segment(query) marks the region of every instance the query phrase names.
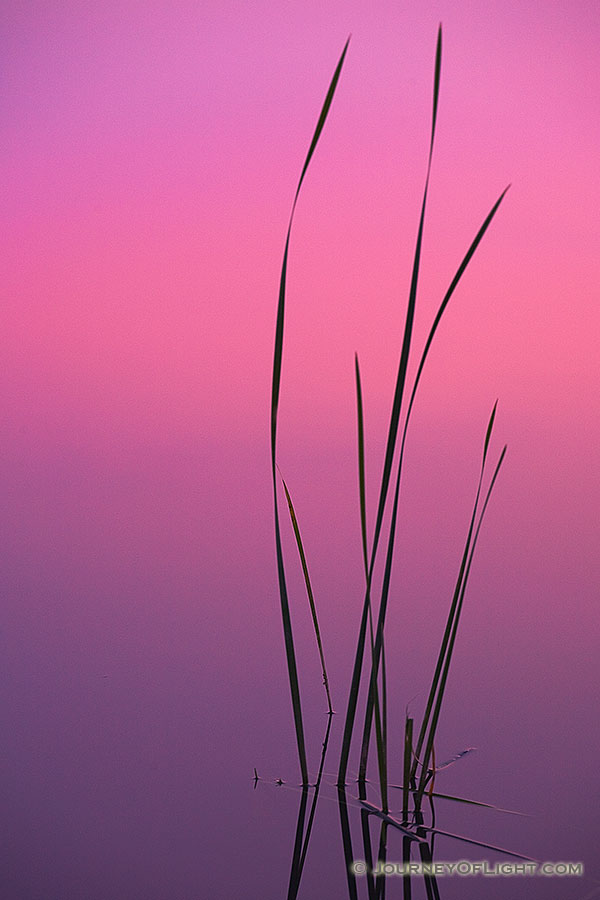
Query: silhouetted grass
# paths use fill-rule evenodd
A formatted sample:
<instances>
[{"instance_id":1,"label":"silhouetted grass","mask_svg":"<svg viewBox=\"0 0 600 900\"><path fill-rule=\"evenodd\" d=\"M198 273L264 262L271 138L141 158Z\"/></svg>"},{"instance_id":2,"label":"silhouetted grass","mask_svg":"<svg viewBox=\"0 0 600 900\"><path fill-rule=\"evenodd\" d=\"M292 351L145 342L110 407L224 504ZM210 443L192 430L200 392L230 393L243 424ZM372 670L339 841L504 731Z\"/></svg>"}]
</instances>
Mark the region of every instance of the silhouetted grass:
<instances>
[{"instance_id":1,"label":"silhouetted grass","mask_svg":"<svg viewBox=\"0 0 600 900\"><path fill-rule=\"evenodd\" d=\"M408 427L421 377L432 343L448 304L509 188L500 194L471 242L437 310L417 366L405 411L404 406L417 301L425 220L435 138L440 89L442 53L442 27L438 31L434 68L431 130L425 180L413 260L404 330L387 434L372 540L369 551L363 397L359 361L355 354L358 451L358 483L361 543L365 580L364 595L343 730L337 778L345 856L351 851L345 794L349 756L355 729L359 693L362 685L367 637L371 651L371 666L367 667L365 716L363 724L358 773L359 799L365 822L371 814L380 818L385 828L399 829L403 836L403 853L409 860L412 846L418 844L422 861L432 860L434 834L449 834L434 827L433 799L440 796L475 805L490 806L434 792L434 785L436 769L434 743L470 572L483 519L507 449L503 448L484 495L483 486L497 403L493 408L485 434L482 461L471 519L423 718L413 748L413 718L406 716L403 753L402 821L389 814L388 797L387 699L384 640L398 519L401 480ZM276 481L277 418L283 351L287 268L293 220L301 186L329 112L348 48L347 41L335 70L314 133L294 197L287 232L280 281L274 352L271 409L271 452L278 579L288 672L302 783L307 788L308 775L299 684L281 540ZM320 658L330 717L333 710L323 648L306 555L294 506L285 480L284 489L307 593ZM381 808L367 801L365 784L374 718ZM377 616L373 610L373 580L384 520L392 499ZM302 871L306 851L301 832L297 836L298 872ZM424 883L428 897L434 900L440 895L434 878ZM424 825L422 810L424 796L432 810L432 826ZM349 893L356 896L356 881L349 874ZM382 886L369 885L369 894L383 894ZM403 885L404 897L411 897L410 878ZM394 489L390 499L393 468L396 466ZM489 844L471 841L479 846L497 850ZM364 851L371 856L370 840Z\"/></svg>"},{"instance_id":2,"label":"silhouetted grass","mask_svg":"<svg viewBox=\"0 0 600 900\"><path fill-rule=\"evenodd\" d=\"M308 773L299 685L281 540L277 495L276 469L277 463L276 451L277 421L283 350L287 268L290 239L294 215L301 187L309 164L324 126L334 95L346 54L350 38L348 38L332 78L301 173L292 205L286 239L281 273L277 314L272 382L271 413L271 457L277 565L280 601L289 680L301 775L303 784L308 784Z\"/></svg>"},{"instance_id":3,"label":"silhouetted grass","mask_svg":"<svg viewBox=\"0 0 600 900\"><path fill-rule=\"evenodd\" d=\"M292 500L287 486L285 480L282 479L284 489L288 505L290 516L300 558L316 638L322 670L323 682L326 694L328 706L328 714L333 714L329 685L323 648L314 598L305 554L298 523Z\"/></svg>"}]
</instances>

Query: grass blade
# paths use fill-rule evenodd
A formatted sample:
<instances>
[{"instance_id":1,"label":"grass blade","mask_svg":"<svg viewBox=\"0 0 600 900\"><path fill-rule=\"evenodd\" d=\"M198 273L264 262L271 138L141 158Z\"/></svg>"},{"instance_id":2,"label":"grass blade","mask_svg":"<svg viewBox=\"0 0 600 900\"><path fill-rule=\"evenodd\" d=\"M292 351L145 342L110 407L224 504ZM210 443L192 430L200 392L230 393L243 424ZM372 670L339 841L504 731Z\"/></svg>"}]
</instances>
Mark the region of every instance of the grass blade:
<instances>
[{"instance_id":1,"label":"grass blade","mask_svg":"<svg viewBox=\"0 0 600 900\"><path fill-rule=\"evenodd\" d=\"M309 149L302 170L292 205L285 246L281 273L277 314L272 387L271 414L271 441L272 459L275 459L278 404L279 399L283 344L284 320L287 268L291 230L295 211L301 187L309 164L324 126L333 98L348 48L350 38L348 38L336 68L325 99Z\"/></svg>"},{"instance_id":2,"label":"grass blade","mask_svg":"<svg viewBox=\"0 0 600 900\"><path fill-rule=\"evenodd\" d=\"M426 839L420 835L421 832L436 835L442 835L458 841L487 849L510 856L532 862L538 861L523 854L460 835L420 824L416 831L405 827L392 816L384 812L368 802L361 801L361 805L371 814L376 816L401 832L412 841L418 844L427 844Z\"/></svg>"},{"instance_id":3,"label":"grass blade","mask_svg":"<svg viewBox=\"0 0 600 900\"><path fill-rule=\"evenodd\" d=\"M296 900L300 885L302 871L300 866L304 829L304 824L308 801L308 785L304 785L302 789L294 842L287 896L287 900Z\"/></svg>"},{"instance_id":4,"label":"grass blade","mask_svg":"<svg viewBox=\"0 0 600 900\"><path fill-rule=\"evenodd\" d=\"M386 449L373 546L371 565L372 568L379 539L391 473L407 370L416 304L417 290L420 266L425 214L432 161L439 95L442 43L442 32L440 24L437 42L434 81L432 127L427 170L413 264L401 354L394 395Z\"/></svg>"},{"instance_id":5,"label":"grass blade","mask_svg":"<svg viewBox=\"0 0 600 900\"><path fill-rule=\"evenodd\" d=\"M361 380L358 354L355 353L355 372L357 403L358 462L361 534L365 577L368 580L368 546L366 516L366 491L364 437L364 424L362 394Z\"/></svg>"},{"instance_id":6,"label":"grass blade","mask_svg":"<svg viewBox=\"0 0 600 900\"><path fill-rule=\"evenodd\" d=\"M532 814L507 809L483 802L470 799L442 793L434 791L431 796L437 799L442 799L476 807L488 809L499 812L524 817L528 817L535 818ZM396 785L392 784L388 786L392 789L405 790L404 784Z\"/></svg>"},{"instance_id":7,"label":"grass blade","mask_svg":"<svg viewBox=\"0 0 600 900\"><path fill-rule=\"evenodd\" d=\"M427 900L441 900L438 886L436 876L429 874L424 874L424 882L427 896ZM419 849L422 863L427 866L433 867L433 853L428 844L420 844Z\"/></svg>"},{"instance_id":8,"label":"grass blade","mask_svg":"<svg viewBox=\"0 0 600 900\"><path fill-rule=\"evenodd\" d=\"M352 847L352 843L347 801L345 787L338 785L337 791L338 795L338 804L340 816L341 832L349 898L349 900L359 900L356 878L352 866L355 858Z\"/></svg>"},{"instance_id":9,"label":"grass blade","mask_svg":"<svg viewBox=\"0 0 600 900\"><path fill-rule=\"evenodd\" d=\"M461 587L468 561L468 556L477 513L489 443L495 417L497 401L492 411L486 432L483 456L476 496L466 542L444 633L421 727L417 741L413 766L411 777L415 777L417 764L421 757L421 753L432 710L438 689L460 598ZM426 772L428 760L427 754L422 762L422 772Z\"/></svg>"},{"instance_id":10,"label":"grass blade","mask_svg":"<svg viewBox=\"0 0 600 900\"><path fill-rule=\"evenodd\" d=\"M394 503L394 510L397 503L408 425L418 386L427 356L438 326L449 302L467 266L497 211L508 189L508 186L502 193L490 211L476 235L460 265L444 297L436 315L425 346L418 368L407 411L402 437L398 468L396 489ZM393 543L395 534L396 517L393 513L388 547ZM493 422L494 410L486 438L486 451ZM373 715L368 704L366 722ZM380 605L380 615L387 605L387 601ZM420 752L422 737L417 746L417 756ZM370 722L365 727L365 733L370 733ZM375 654L375 666L378 662ZM389 578L385 580L389 584Z\"/></svg>"},{"instance_id":11,"label":"grass blade","mask_svg":"<svg viewBox=\"0 0 600 900\"><path fill-rule=\"evenodd\" d=\"M411 877L409 867L411 860L411 855L412 843L408 838L404 837L402 841L402 855L403 871L409 873L404 875L402 881L403 891L403 900L412 900L412 888Z\"/></svg>"},{"instance_id":12,"label":"grass blade","mask_svg":"<svg viewBox=\"0 0 600 900\"><path fill-rule=\"evenodd\" d=\"M404 756L403 760L404 768L403 782L405 787L403 788L402 817L403 821L408 821L409 795L409 786L410 772L412 761L412 745L413 719L406 715L405 724Z\"/></svg>"},{"instance_id":13,"label":"grass blade","mask_svg":"<svg viewBox=\"0 0 600 900\"><path fill-rule=\"evenodd\" d=\"M360 514L363 560L367 590L368 614L371 652L373 656L374 644L372 606L370 602L368 559L368 545L366 519L366 490L364 436L364 423L361 380L358 356L355 353L355 366L357 409L358 457ZM387 701L386 686L385 651L382 647L382 701L380 706L379 691L375 692L375 724L378 767L382 804L385 809L387 805L387 720L381 718L381 704L383 707L383 715L386 716Z\"/></svg>"},{"instance_id":14,"label":"grass blade","mask_svg":"<svg viewBox=\"0 0 600 900\"><path fill-rule=\"evenodd\" d=\"M408 407L403 431L398 469L398 478L400 480L408 425L418 386L429 350L439 324L449 302L459 282L510 186L510 184L502 193L491 209L472 242L448 288L436 315L431 329L419 364ZM433 147L439 90L439 85L441 61L441 25L440 28L436 65L434 96L434 109L431 140L429 166L431 163L431 154ZM380 501L380 507L374 542L374 552L379 538L380 521L383 517L383 509ZM411 284L411 297L416 288L416 279L418 275L417 255L415 255L415 264L413 268L413 280ZM420 255L420 246L427 188L426 186L417 245ZM384 480L387 470L391 471L391 459L386 453L386 465L384 469ZM390 443L388 438L388 452L390 449ZM387 483L384 490L387 492Z\"/></svg>"},{"instance_id":15,"label":"grass blade","mask_svg":"<svg viewBox=\"0 0 600 900\"><path fill-rule=\"evenodd\" d=\"M387 823L383 822L382 821L380 829L380 836L377 861L385 864L387 860ZM376 875L375 894L375 900L385 900L385 896L387 880L385 874Z\"/></svg>"},{"instance_id":16,"label":"grass blade","mask_svg":"<svg viewBox=\"0 0 600 900\"><path fill-rule=\"evenodd\" d=\"M276 467L276 451L277 421L283 349L284 324L287 268L291 232L294 214L301 186L327 117L341 71L350 39L346 43L330 84L302 170L292 205L285 244L280 280L275 337L271 400L271 456L277 566L281 611L289 681L299 760L303 784L308 784L308 774L299 686L282 548L277 498Z\"/></svg>"},{"instance_id":17,"label":"grass blade","mask_svg":"<svg viewBox=\"0 0 600 900\"><path fill-rule=\"evenodd\" d=\"M438 692L430 726L428 739L424 756L424 768L421 773L420 785L415 805L419 806L427 775L426 770L430 756L441 708L459 621L473 558L483 519L499 472L505 456L506 450L506 445L502 451L491 481L479 518L469 553L468 561L460 589L460 596L445 659L443 671L440 679Z\"/></svg>"},{"instance_id":18,"label":"grass blade","mask_svg":"<svg viewBox=\"0 0 600 900\"><path fill-rule=\"evenodd\" d=\"M301 856L299 863L299 872L301 876L304 867L316 811L316 807L319 796L325 760L330 736L332 722L332 718L330 715L328 722L322 746L322 751L320 763L314 788L314 793L303 843Z\"/></svg>"},{"instance_id":19,"label":"grass blade","mask_svg":"<svg viewBox=\"0 0 600 900\"><path fill-rule=\"evenodd\" d=\"M418 827L420 831L427 832L433 835L440 835L451 838L458 841L520 859L531 862L536 862L538 861L530 857L511 850L456 834L435 828L422 825Z\"/></svg>"},{"instance_id":20,"label":"grass blade","mask_svg":"<svg viewBox=\"0 0 600 900\"><path fill-rule=\"evenodd\" d=\"M408 425L416 394L427 356L438 327L450 300L458 284L477 248L495 215L510 186L509 184L501 194L491 209L472 242L446 292L438 310L428 336L418 367L409 403L403 432L400 456L400 460L403 461L404 449Z\"/></svg>"},{"instance_id":21,"label":"grass blade","mask_svg":"<svg viewBox=\"0 0 600 900\"><path fill-rule=\"evenodd\" d=\"M314 598L306 559L296 514L288 488L284 479L282 478L283 485L288 505L291 520L300 558L307 592L315 634L322 670L323 683L325 688L328 706L328 714L333 714L329 685L321 637Z\"/></svg>"},{"instance_id":22,"label":"grass blade","mask_svg":"<svg viewBox=\"0 0 600 900\"><path fill-rule=\"evenodd\" d=\"M425 213L431 167L438 106L442 47L442 32L440 24L438 32L434 79L432 126L427 171L415 251L401 354L392 407L380 492L368 577L367 588L360 628L354 667L347 709L340 761L338 781L344 783L346 774L359 690L366 633L367 609L370 602L370 588L389 485L399 424L400 413L408 363L415 309ZM378 663L374 659L372 669L375 673L375 679L371 678L370 701L372 708L376 689ZM361 749L361 761L368 753L368 744Z\"/></svg>"}]
</instances>

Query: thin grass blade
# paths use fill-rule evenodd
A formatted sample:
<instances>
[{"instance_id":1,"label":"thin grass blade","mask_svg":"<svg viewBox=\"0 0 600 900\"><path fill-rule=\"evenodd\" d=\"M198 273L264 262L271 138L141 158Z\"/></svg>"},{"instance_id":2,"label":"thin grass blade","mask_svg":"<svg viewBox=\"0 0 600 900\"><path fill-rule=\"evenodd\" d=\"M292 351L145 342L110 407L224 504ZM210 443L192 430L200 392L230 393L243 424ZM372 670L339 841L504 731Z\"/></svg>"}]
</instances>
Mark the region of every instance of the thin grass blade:
<instances>
[{"instance_id":1,"label":"thin grass blade","mask_svg":"<svg viewBox=\"0 0 600 900\"><path fill-rule=\"evenodd\" d=\"M320 763L314 788L314 793L308 820L299 864L300 874L302 873L306 858L316 811L317 802L319 798L319 794L322 780L324 765L331 731L332 721L332 717L329 716L324 739L322 745L322 751Z\"/></svg>"},{"instance_id":2,"label":"thin grass blade","mask_svg":"<svg viewBox=\"0 0 600 900\"><path fill-rule=\"evenodd\" d=\"M404 753L403 761L404 769L403 782L405 786L403 790L402 811L402 820L407 822L408 818L409 798L409 787L410 773L412 761L412 747L413 719L407 716L405 720Z\"/></svg>"},{"instance_id":3,"label":"thin grass blade","mask_svg":"<svg viewBox=\"0 0 600 900\"><path fill-rule=\"evenodd\" d=\"M379 845L377 861L385 863L387 860L387 823L383 822L381 824ZM376 893L375 900L385 900L387 880L385 874L379 874L376 878Z\"/></svg>"},{"instance_id":4,"label":"thin grass blade","mask_svg":"<svg viewBox=\"0 0 600 900\"><path fill-rule=\"evenodd\" d=\"M282 478L283 485L288 505L292 525L300 558L311 614L319 655L322 671L323 682L326 694L328 706L328 713L333 713L329 684L324 655L315 602L304 549L296 514L290 494L285 480Z\"/></svg>"},{"instance_id":5,"label":"thin grass blade","mask_svg":"<svg viewBox=\"0 0 600 900\"><path fill-rule=\"evenodd\" d=\"M363 560L367 588L369 580L368 568L368 544L366 520L366 489L364 435L364 420L360 369L358 356L355 352L355 369L357 409L359 495ZM387 806L387 719L382 722L381 713L381 704L385 715L386 711L386 685L385 652L382 648L382 700L380 705L378 689L375 696L375 719L376 741L381 797L383 806ZM372 608L370 601L370 593L367 589L368 612L371 653L373 655L374 638Z\"/></svg>"},{"instance_id":6,"label":"thin grass blade","mask_svg":"<svg viewBox=\"0 0 600 900\"><path fill-rule=\"evenodd\" d=\"M353 870L352 865L355 859L353 851L347 800L344 786L338 785L337 791L338 795L338 804L340 816L341 832L349 896L349 900L359 900L356 876Z\"/></svg>"},{"instance_id":7,"label":"thin grass blade","mask_svg":"<svg viewBox=\"0 0 600 900\"><path fill-rule=\"evenodd\" d=\"M478 484L472 515L462 558L444 633L421 727L417 741L411 777L415 777L417 764L421 757L421 753L440 681L460 598L460 594L472 539L484 474L490 437L493 427L497 404L497 400L490 417L485 437L483 455ZM422 773L426 772L429 757L425 756L422 762Z\"/></svg>"},{"instance_id":8,"label":"thin grass blade","mask_svg":"<svg viewBox=\"0 0 600 900\"><path fill-rule=\"evenodd\" d=\"M433 771L437 774L439 772L453 765L458 761L464 759L468 755L469 755L476 751L477 748L471 747L463 750L438 765L434 765Z\"/></svg>"},{"instance_id":9,"label":"thin grass blade","mask_svg":"<svg viewBox=\"0 0 600 900\"><path fill-rule=\"evenodd\" d=\"M494 205L477 233L459 267L444 297L436 315L421 357L410 398L402 436L397 478L396 495L398 495L408 426L417 390L428 353L439 324L449 302L463 274L496 213L510 185L502 193ZM494 408L486 436L485 448L486 452L495 413ZM423 735L420 733L416 752L418 757L421 750ZM395 525L390 530L390 541L394 539ZM430 707L425 717L429 717ZM395 517L392 518L395 524Z\"/></svg>"},{"instance_id":10,"label":"thin grass blade","mask_svg":"<svg viewBox=\"0 0 600 900\"><path fill-rule=\"evenodd\" d=\"M348 39L332 78L302 170L292 206L285 244L280 280L275 337L271 400L271 454L276 550L279 591L289 681L299 760L303 784L308 784L308 773L299 685L281 541L277 496L276 469L276 448L278 407L280 390L283 346L287 269L290 239L294 214L301 186L327 117L333 98L348 47Z\"/></svg>"},{"instance_id":11,"label":"thin grass blade","mask_svg":"<svg viewBox=\"0 0 600 900\"><path fill-rule=\"evenodd\" d=\"M412 900L412 887L410 871L409 867L411 859L412 842L408 838L404 837L402 843L402 855L403 871L409 873L403 875L402 885L403 889L403 900Z\"/></svg>"},{"instance_id":12,"label":"thin grass blade","mask_svg":"<svg viewBox=\"0 0 600 900\"><path fill-rule=\"evenodd\" d=\"M441 900L436 878L435 875L429 874L424 874L424 880L427 896L427 900ZM433 854L428 844L419 844L419 850L422 863L431 869L433 866Z\"/></svg>"},{"instance_id":13,"label":"thin grass blade","mask_svg":"<svg viewBox=\"0 0 600 900\"><path fill-rule=\"evenodd\" d=\"M402 348L393 401L382 478L371 561L372 569L380 534L391 473L409 357L417 294L425 216L433 152L439 95L442 47L442 30L440 25L438 31L434 79L432 125L426 177L414 256Z\"/></svg>"},{"instance_id":14,"label":"thin grass blade","mask_svg":"<svg viewBox=\"0 0 600 900\"><path fill-rule=\"evenodd\" d=\"M432 796L437 799L442 799L459 803L487 809L517 816L535 818L532 814L507 809L483 802L470 799L442 793L434 791ZM396 789L404 791L404 784L389 784L390 789Z\"/></svg>"},{"instance_id":15,"label":"thin grass blade","mask_svg":"<svg viewBox=\"0 0 600 900\"><path fill-rule=\"evenodd\" d=\"M500 205L510 186L509 184L501 194L488 214L472 242L446 292L438 310L427 339L418 367L408 407L403 433L400 460L403 459L405 440L411 413L414 403L416 393L427 357L436 332L442 318L450 300L479 244L497 212Z\"/></svg>"},{"instance_id":16,"label":"thin grass blade","mask_svg":"<svg viewBox=\"0 0 600 900\"><path fill-rule=\"evenodd\" d=\"M539 862L533 858L498 846L483 842L460 835L435 828L426 826L419 826L419 830L434 835L441 835L468 844L486 849L530 862Z\"/></svg>"},{"instance_id":17,"label":"thin grass blade","mask_svg":"<svg viewBox=\"0 0 600 900\"><path fill-rule=\"evenodd\" d=\"M425 767L427 766L431 751L439 717L456 637L461 611L472 563L483 519L507 449L505 445L502 451L491 481L481 512L470 550L469 557L463 580L461 585L459 602L457 608L442 674L440 680L438 693L432 717L424 758ZM421 778L416 803L418 807L426 779L426 769L421 772Z\"/></svg>"},{"instance_id":18,"label":"thin grass blade","mask_svg":"<svg viewBox=\"0 0 600 900\"><path fill-rule=\"evenodd\" d=\"M358 463L361 534L365 578L368 579L368 545L366 515L366 489L365 466L364 433L364 423L362 393L360 370L358 355L355 352L355 371L357 406Z\"/></svg>"},{"instance_id":19,"label":"thin grass blade","mask_svg":"<svg viewBox=\"0 0 600 900\"><path fill-rule=\"evenodd\" d=\"M400 413L408 363L415 309L425 214L433 151L439 96L442 48L442 30L440 25L438 32L434 77L432 127L426 178L414 257L402 348L393 401L374 533L366 592L346 716L340 761L338 782L344 783L347 767L361 676L366 632L367 607L370 602L370 588L385 508L399 424ZM374 704L379 659L376 664L374 660L375 679L371 678L371 708ZM361 751L361 760L368 755L368 741Z\"/></svg>"}]
</instances>

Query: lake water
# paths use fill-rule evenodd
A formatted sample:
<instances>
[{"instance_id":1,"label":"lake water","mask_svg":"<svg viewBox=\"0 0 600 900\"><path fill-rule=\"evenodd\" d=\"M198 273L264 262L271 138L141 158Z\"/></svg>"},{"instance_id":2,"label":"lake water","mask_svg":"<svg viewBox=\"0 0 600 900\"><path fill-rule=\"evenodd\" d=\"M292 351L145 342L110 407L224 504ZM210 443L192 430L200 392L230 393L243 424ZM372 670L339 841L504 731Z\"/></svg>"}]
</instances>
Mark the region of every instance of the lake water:
<instances>
[{"instance_id":1,"label":"lake water","mask_svg":"<svg viewBox=\"0 0 600 900\"><path fill-rule=\"evenodd\" d=\"M17 484L20 502L5 519L9 556L2 663L5 788L5 896L17 898L177 898L286 897L301 795L276 590L266 465L249 444L250 464L243 488L230 447L219 454L219 471L231 473L231 494L255 503L247 530L227 532L239 512L237 505L197 509L203 477L186 453L169 453L175 475L158 486L149 453L123 478L128 486L127 511L104 494L119 490L112 461L88 459L85 473L71 465L71 495L29 479ZM572 898L588 897L599 877L595 844L598 824L594 784L599 721L587 698L595 697L596 664L590 623L574 615L558 621L562 600L537 619L512 600L512 584L525 576L525 560L500 577L505 553L498 538L511 480L507 474L485 532L467 596L437 742L438 760L472 746L478 750L437 775L436 790L528 813L531 819L437 801L437 826L541 860L585 862L585 879L440 879L441 896ZM312 570L336 714L299 897L348 896L335 777L354 637L362 598L351 582L361 583L350 557L336 572L337 601L323 602L328 584L317 563ZM413 570L406 584L409 621L391 605L387 646L390 702L390 782L402 781L402 724L406 705L418 717L428 688L455 568L431 565L418 578ZM314 640L288 540L310 770L315 777L327 718ZM499 859L497 854L439 837L435 856L443 861ZM334 557L345 553L328 511L305 535L307 550L325 534ZM348 810L356 859L364 859L359 808L350 798ZM402 860L400 836L389 829L388 860ZM540 569L530 568L524 590L538 598ZM166 506L175 511L161 531L156 516ZM209 539L198 554L206 517L212 523ZM400 880L390 880L387 897L401 896ZM229 552L218 558L211 554L211 541ZM348 798L356 797L356 785L348 784ZM253 767L262 778L254 788Z\"/></svg>"}]
</instances>

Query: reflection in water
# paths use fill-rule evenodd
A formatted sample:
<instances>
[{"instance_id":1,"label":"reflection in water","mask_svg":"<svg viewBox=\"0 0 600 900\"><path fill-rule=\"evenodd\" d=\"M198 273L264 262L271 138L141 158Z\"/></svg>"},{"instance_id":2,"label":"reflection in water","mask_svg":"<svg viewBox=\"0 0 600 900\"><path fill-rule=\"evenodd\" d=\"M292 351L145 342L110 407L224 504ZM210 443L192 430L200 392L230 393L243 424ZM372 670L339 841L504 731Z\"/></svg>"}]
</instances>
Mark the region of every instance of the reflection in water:
<instances>
[{"instance_id":1,"label":"reflection in water","mask_svg":"<svg viewBox=\"0 0 600 900\"><path fill-rule=\"evenodd\" d=\"M403 814L400 820L367 799L365 782L358 782L358 797L347 795L347 785L336 785L337 802L349 900L359 900L366 887L368 900L385 900L387 883L391 875L401 878L403 900L412 900L415 890L420 897L424 889L427 900L437 900L441 897L439 883L434 867L436 835L442 835L455 840L461 844L475 846L524 861L536 862L523 854L437 828L436 823L435 798L491 808L489 804L434 792L432 776L429 789L423 798L418 799L418 787L413 781L406 790L403 785L389 785L403 794ZM331 733L332 715L328 715L318 773L314 784L300 786L300 798L292 854L287 895L287 900L294 900L298 897L322 786L329 783L324 778L324 769ZM401 840L401 870L396 863L387 863L389 829L399 833ZM360 845L352 840L351 818L360 816ZM414 807L409 815L407 796L413 801ZM421 863L421 873L415 873L416 866L410 867L414 863ZM510 810L500 810L513 815L524 815ZM260 779L255 771L254 783L255 787ZM373 824L377 821L378 829L373 833Z\"/></svg>"},{"instance_id":2,"label":"reflection in water","mask_svg":"<svg viewBox=\"0 0 600 900\"><path fill-rule=\"evenodd\" d=\"M330 711L328 715L328 722L323 742L322 751L318 773L314 788L314 793L309 816L305 829L305 819L310 786L305 784L302 788L291 867L288 894L288 900L293 900L297 897L313 825L322 779L325 760L330 737L333 715Z\"/></svg>"},{"instance_id":3,"label":"reflection in water","mask_svg":"<svg viewBox=\"0 0 600 900\"><path fill-rule=\"evenodd\" d=\"M435 836L433 798L429 797L432 819L431 837L429 843L424 828L419 826L407 827L382 810L366 800L366 787L363 781L359 783L359 798L348 798L345 785L337 785L337 796L349 900L359 900L357 873L365 878L369 900L386 900L386 876L384 868L387 860L387 836L389 826L399 829L403 833L402 846L402 860L404 865L410 864L412 846L415 842L418 846L422 863L431 864L433 860L433 844ZM313 786L302 785L293 849L287 900L295 900L298 894L309 845L323 777L324 766L331 732L332 715L328 715L328 719L317 778ZM362 844L362 854L355 854L352 842L349 811L357 807L357 801L360 809ZM437 881L434 875L423 875L428 900L435 900L440 897ZM374 855L370 824L371 818L378 818L380 822L376 856ZM409 873L403 880L404 900L412 897L411 877ZM309 795L312 789L313 794L307 821ZM255 786L258 780L255 770Z\"/></svg>"}]
</instances>

